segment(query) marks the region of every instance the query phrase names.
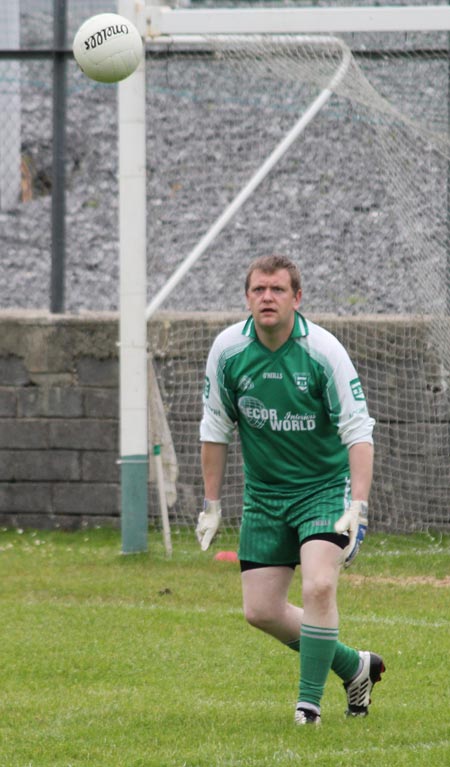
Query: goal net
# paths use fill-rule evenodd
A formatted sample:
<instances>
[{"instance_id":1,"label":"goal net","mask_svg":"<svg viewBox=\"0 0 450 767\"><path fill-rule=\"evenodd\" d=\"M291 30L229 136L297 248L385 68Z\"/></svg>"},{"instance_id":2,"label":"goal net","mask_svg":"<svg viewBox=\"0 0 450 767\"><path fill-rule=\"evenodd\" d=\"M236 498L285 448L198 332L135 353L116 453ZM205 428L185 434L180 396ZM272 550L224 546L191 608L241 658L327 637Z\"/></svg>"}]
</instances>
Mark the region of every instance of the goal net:
<instances>
[{"instance_id":1,"label":"goal net","mask_svg":"<svg viewBox=\"0 0 450 767\"><path fill-rule=\"evenodd\" d=\"M150 321L149 344L177 461L176 498L172 492L171 525L194 525L203 498L198 434L205 360L213 338L223 327L245 316L244 276L253 257L278 252L297 261L303 276L302 313L333 331L347 347L363 382L371 413L375 418L376 465L371 504L372 528L399 532L448 528L450 504L450 325L448 40L447 33L339 34L339 40L285 35L199 37L179 41L159 39L147 45L148 281L151 301L171 276L324 89L332 92L329 99L169 294ZM237 528L241 515L242 469L238 439L231 446L223 500L225 524ZM151 493L151 516L158 521L156 490Z\"/></svg>"}]
</instances>

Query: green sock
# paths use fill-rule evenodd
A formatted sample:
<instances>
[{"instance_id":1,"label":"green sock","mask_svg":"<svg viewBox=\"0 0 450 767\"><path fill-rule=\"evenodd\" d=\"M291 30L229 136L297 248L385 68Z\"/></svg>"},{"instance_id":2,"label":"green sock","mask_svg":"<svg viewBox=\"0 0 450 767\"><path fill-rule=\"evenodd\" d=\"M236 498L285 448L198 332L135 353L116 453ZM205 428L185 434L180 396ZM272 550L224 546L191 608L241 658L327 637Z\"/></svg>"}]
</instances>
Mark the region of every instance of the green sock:
<instances>
[{"instance_id":1,"label":"green sock","mask_svg":"<svg viewBox=\"0 0 450 767\"><path fill-rule=\"evenodd\" d=\"M359 667L360 659L358 651L345 645L338 641L336 645L335 654L330 668L345 682L351 679L357 672Z\"/></svg>"},{"instance_id":2,"label":"green sock","mask_svg":"<svg viewBox=\"0 0 450 767\"><path fill-rule=\"evenodd\" d=\"M339 641L336 644L335 654L330 668L345 682L353 678L358 671L360 660L358 651L352 648L347 646ZM286 642L286 646L299 653L300 649L300 639L296 639L288 642Z\"/></svg>"},{"instance_id":3,"label":"green sock","mask_svg":"<svg viewBox=\"0 0 450 767\"><path fill-rule=\"evenodd\" d=\"M299 692L299 702L312 704L320 708L320 704L325 684L335 653L338 634L338 628L322 628L302 624L300 643L300 656L301 670Z\"/></svg>"}]
</instances>

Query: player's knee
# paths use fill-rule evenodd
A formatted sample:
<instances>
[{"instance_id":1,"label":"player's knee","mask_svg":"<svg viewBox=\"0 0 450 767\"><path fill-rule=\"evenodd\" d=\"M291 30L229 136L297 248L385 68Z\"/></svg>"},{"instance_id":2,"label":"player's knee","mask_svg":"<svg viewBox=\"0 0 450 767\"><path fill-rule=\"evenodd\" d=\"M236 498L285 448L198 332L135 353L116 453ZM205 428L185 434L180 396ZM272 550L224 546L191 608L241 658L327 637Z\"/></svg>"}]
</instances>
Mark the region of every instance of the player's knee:
<instances>
[{"instance_id":1,"label":"player's knee","mask_svg":"<svg viewBox=\"0 0 450 767\"><path fill-rule=\"evenodd\" d=\"M326 608L335 603L336 597L336 586L334 578L324 575L320 575L316 577L303 580L303 586L302 590L303 602L305 607L312 605L316 606L320 605Z\"/></svg>"},{"instance_id":2,"label":"player's knee","mask_svg":"<svg viewBox=\"0 0 450 767\"><path fill-rule=\"evenodd\" d=\"M270 631L271 626L276 622L276 615L272 607L264 604L244 603L244 616L247 622L254 627L266 631Z\"/></svg>"}]
</instances>

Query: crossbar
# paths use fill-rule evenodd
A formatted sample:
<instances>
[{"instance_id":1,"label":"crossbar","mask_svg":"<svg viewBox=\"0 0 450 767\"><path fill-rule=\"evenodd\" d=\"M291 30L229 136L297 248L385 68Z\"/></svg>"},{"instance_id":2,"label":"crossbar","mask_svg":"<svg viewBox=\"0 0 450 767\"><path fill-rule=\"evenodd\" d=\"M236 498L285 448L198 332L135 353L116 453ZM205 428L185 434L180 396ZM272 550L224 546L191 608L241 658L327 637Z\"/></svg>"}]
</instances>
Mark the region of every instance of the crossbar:
<instances>
[{"instance_id":1,"label":"crossbar","mask_svg":"<svg viewBox=\"0 0 450 767\"><path fill-rule=\"evenodd\" d=\"M147 6L148 35L150 38L163 35L218 34L280 34L368 32L450 31L450 6L418 6L362 8L297 8L215 9L173 9L167 6Z\"/></svg>"}]
</instances>

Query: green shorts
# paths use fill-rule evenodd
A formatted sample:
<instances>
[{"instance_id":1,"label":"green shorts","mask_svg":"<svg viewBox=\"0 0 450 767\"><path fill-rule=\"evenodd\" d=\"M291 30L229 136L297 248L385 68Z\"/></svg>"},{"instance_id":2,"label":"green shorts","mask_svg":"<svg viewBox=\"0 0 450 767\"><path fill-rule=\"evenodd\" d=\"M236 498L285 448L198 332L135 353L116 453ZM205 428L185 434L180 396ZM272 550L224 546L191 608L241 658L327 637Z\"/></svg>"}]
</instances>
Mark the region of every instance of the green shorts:
<instances>
[{"instance_id":1,"label":"green shorts","mask_svg":"<svg viewBox=\"0 0 450 767\"><path fill-rule=\"evenodd\" d=\"M334 533L334 524L343 513L350 500L350 478L344 477L322 486L318 489L301 496L275 499L253 494L247 489L244 495L243 513L240 534L239 559L269 565L286 565L300 563L300 545L307 538L320 534Z\"/></svg>"}]
</instances>

